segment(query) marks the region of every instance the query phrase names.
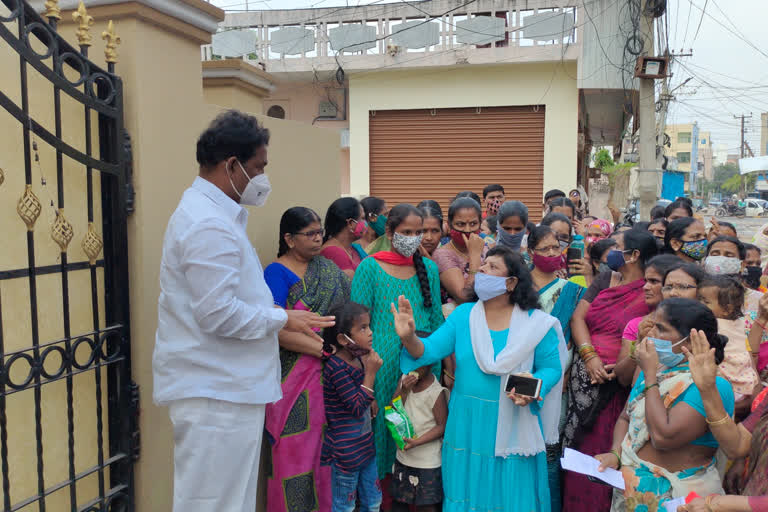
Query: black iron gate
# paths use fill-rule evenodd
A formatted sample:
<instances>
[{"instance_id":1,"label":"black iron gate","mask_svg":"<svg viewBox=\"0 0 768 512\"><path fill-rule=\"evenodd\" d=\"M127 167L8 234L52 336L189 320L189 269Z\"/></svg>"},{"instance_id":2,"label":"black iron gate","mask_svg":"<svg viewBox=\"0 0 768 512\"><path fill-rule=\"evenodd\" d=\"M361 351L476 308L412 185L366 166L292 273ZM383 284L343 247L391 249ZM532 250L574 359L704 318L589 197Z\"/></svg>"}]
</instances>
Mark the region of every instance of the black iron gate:
<instances>
[{"instance_id":1,"label":"black iron gate","mask_svg":"<svg viewBox=\"0 0 768 512\"><path fill-rule=\"evenodd\" d=\"M136 421L137 393L131 381L126 220L129 204L129 166L123 124L123 85L114 72L115 33L106 31L108 71L101 69L88 59L91 19L83 8L74 15L80 49L73 48L57 32L59 11L55 0L46 1L46 20L23 0L0 0L0 51L6 51L17 64L1 72L18 74L14 91L0 84L0 137L15 137L14 147L0 151L0 206L15 203L19 229L1 234L0 259L0 465L3 511L133 511L133 463L138 451Z\"/></svg>"}]
</instances>

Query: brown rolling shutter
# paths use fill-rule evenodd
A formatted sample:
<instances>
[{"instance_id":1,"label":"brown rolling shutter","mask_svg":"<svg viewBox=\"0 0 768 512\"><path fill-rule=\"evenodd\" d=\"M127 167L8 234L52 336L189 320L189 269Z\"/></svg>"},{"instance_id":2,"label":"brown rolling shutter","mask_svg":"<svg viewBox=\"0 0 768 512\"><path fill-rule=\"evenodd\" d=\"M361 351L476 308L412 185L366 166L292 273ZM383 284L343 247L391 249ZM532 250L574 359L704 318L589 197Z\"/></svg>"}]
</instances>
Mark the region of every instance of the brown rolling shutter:
<instances>
[{"instance_id":1,"label":"brown rolling shutter","mask_svg":"<svg viewBox=\"0 0 768 512\"><path fill-rule=\"evenodd\" d=\"M386 200L390 206L403 202L416 204L425 199L434 199L440 203L446 215L451 199L461 190L471 190L482 197L482 189L489 184L498 183L505 187L506 198L523 201L529 208L532 221L540 219L543 195L544 127L544 106L526 106L522 107L495 107L374 111L369 116L370 193Z\"/></svg>"}]
</instances>

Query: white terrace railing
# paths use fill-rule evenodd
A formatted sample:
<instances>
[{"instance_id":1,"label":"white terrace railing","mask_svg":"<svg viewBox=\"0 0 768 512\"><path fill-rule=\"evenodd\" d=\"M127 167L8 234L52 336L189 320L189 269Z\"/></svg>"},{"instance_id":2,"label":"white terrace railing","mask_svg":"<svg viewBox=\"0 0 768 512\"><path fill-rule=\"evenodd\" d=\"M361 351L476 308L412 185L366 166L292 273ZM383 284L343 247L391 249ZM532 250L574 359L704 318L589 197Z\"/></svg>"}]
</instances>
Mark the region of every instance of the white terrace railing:
<instances>
[{"instance_id":1,"label":"white terrace railing","mask_svg":"<svg viewBox=\"0 0 768 512\"><path fill-rule=\"evenodd\" d=\"M223 56L244 58L271 72L291 72L332 70L341 65L347 70L436 66L462 64L482 64L509 61L525 62L577 59L580 50L582 26L586 20L580 0L427 0L335 8L255 11L228 14L212 44L201 48L203 61Z\"/></svg>"}]
</instances>

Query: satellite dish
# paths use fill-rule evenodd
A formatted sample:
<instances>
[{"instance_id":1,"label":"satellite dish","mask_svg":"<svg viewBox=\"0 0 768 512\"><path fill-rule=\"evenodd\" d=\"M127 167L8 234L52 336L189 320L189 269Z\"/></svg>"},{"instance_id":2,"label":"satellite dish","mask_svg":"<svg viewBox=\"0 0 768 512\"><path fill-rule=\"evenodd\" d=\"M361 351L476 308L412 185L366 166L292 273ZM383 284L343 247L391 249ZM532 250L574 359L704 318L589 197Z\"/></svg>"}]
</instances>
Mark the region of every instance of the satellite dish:
<instances>
[{"instance_id":1,"label":"satellite dish","mask_svg":"<svg viewBox=\"0 0 768 512\"><path fill-rule=\"evenodd\" d=\"M212 38L213 54L224 57L240 57L255 52L258 38L256 32L248 29L242 30L228 30L216 33Z\"/></svg>"}]
</instances>

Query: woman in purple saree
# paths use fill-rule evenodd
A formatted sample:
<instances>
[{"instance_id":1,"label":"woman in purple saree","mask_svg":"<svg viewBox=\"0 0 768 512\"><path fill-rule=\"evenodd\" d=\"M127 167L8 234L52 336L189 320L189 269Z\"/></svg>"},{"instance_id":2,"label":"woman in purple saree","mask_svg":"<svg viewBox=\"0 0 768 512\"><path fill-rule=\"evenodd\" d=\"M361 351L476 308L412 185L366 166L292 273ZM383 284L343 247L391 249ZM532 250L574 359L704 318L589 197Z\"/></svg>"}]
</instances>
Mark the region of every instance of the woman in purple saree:
<instances>
[{"instance_id":1,"label":"woman in purple saree","mask_svg":"<svg viewBox=\"0 0 768 512\"><path fill-rule=\"evenodd\" d=\"M267 406L265 427L271 446L271 457L267 472L267 508L270 512L307 511L330 512L331 505L330 467L320 464L325 419L322 380L322 344L301 333L281 333L279 338L283 399ZM322 246L323 230L318 215L308 208L296 207L285 211L280 224L280 246L277 260L265 269L265 279L272 292L275 304L286 309L302 309L325 315L337 305L350 300L350 279L331 261L319 255Z\"/></svg>"},{"instance_id":2,"label":"woman in purple saree","mask_svg":"<svg viewBox=\"0 0 768 512\"><path fill-rule=\"evenodd\" d=\"M646 315L649 311L643 292L645 263L658 253L655 239L647 231L633 230L614 235L617 244L608 255L607 263L613 271L599 274L578 305L571 322L572 337L579 355L572 366L569 382L570 391L564 436L564 445L590 455L604 453L610 450L614 427L628 396L628 390L618 383L613 372L622 344L622 333L627 323L635 317ZM566 472L564 480L564 492L563 509L572 512L591 512L608 510L611 504L612 487L594 483L584 476L573 472Z\"/></svg>"}]
</instances>

